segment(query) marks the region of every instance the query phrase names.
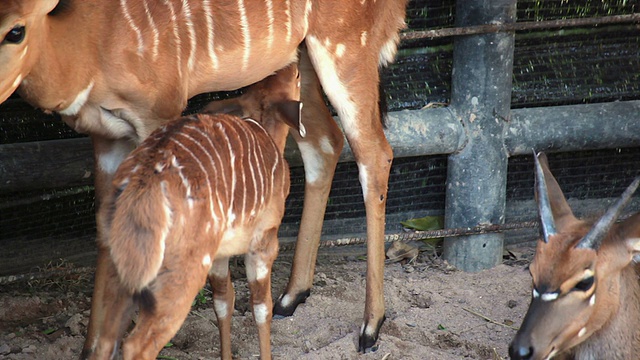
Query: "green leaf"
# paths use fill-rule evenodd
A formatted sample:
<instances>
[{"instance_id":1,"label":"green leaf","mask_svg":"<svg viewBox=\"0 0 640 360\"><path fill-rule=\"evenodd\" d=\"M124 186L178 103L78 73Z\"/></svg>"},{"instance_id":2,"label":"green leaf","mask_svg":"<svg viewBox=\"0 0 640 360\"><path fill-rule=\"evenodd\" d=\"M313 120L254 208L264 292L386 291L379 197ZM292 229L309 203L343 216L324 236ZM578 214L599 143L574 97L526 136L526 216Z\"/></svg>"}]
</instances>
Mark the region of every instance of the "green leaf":
<instances>
[{"instance_id":1,"label":"green leaf","mask_svg":"<svg viewBox=\"0 0 640 360\"><path fill-rule=\"evenodd\" d=\"M442 229L444 226L444 216L427 216L422 218L410 219L406 221L402 221L401 223L404 227L420 231L425 231Z\"/></svg>"},{"instance_id":2,"label":"green leaf","mask_svg":"<svg viewBox=\"0 0 640 360\"><path fill-rule=\"evenodd\" d=\"M445 328L442 324L438 324L437 329L440 330L446 330L446 326Z\"/></svg>"},{"instance_id":3,"label":"green leaf","mask_svg":"<svg viewBox=\"0 0 640 360\"><path fill-rule=\"evenodd\" d=\"M169 348L175 345L171 342L169 342L163 347L165 348Z\"/></svg>"},{"instance_id":4,"label":"green leaf","mask_svg":"<svg viewBox=\"0 0 640 360\"><path fill-rule=\"evenodd\" d=\"M52 334L53 333L59 329L54 328L50 328L45 330L44 329L43 334L48 335Z\"/></svg>"}]
</instances>

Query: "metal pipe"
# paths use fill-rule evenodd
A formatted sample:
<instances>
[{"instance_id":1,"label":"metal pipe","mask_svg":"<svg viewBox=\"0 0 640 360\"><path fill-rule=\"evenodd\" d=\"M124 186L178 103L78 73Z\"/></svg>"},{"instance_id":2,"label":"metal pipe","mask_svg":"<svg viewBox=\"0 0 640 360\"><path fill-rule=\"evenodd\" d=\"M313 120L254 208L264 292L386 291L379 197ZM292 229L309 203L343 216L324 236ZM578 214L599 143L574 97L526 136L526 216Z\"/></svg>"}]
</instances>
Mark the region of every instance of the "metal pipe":
<instances>
[{"instance_id":1,"label":"metal pipe","mask_svg":"<svg viewBox=\"0 0 640 360\"><path fill-rule=\"evenodd\" d=\"M449 156L447 170L445 224L446 228L471 227L486 223L499 224L504 222L506 201L506 186L508 155L504 146L503 134L506 123L502 119L509 118L515 37L514 33L497 33L454 38L454 43L451 106L461 121L467 133L467 141L463 149ZM498 233L449 238L445 238L443 256L451 264L465 271L479 271L501 264L504 239L504 234ZM456 24L460 26L515 22L516 0L496 0L488 2L483 0L471 0L456 3Z\"/></svg>"},{"instance_id":2,"label":"metal pipe","mask_svg":"<svg viewBox=\"0 0 640 360\"><path fill-rule=\"evenodd\" d=\"M590 26L611 24L634 23L640 22L640 13L635 13L631 14L586 18L562 19L555 20L537 21L510 23L497 23L469 26L437 29L431 30L406 32L399 35L402 41L421 39L430 38L428 39L456 36L463 36L483 34L529 30L535 30L554 29L571 27Z\"/></svg>"}]
</instances>

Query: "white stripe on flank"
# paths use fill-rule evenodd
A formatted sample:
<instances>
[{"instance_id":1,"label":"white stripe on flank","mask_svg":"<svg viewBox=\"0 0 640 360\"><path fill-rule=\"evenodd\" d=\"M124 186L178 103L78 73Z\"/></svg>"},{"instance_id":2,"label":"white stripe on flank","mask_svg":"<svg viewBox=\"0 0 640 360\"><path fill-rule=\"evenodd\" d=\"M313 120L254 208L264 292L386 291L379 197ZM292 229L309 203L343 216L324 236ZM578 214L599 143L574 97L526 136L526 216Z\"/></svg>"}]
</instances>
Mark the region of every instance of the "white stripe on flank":
<instances>
[{"instance_id":1,"label":"white stripe on flank","mask_svg":"<svg viewBox=\"0 0 640 360\"><path fill-rule=\"evenodd\" d=\"M199 128L191 125L186 125L185 128L188 129L195 131L201 134L207 141L210 147L215 151L215 155L218 162L223 169L225 166L219 152L217 147L213 142L211 139L211 136L209 136ZM224 189L228 189L227 177L225 176L221 176L223 184ZM218 147L222 144L218 143Z\"/></svg>"},{"instance_id":2,"label":"white stripe on flank","mask_svg":"<svg viewBox=\"0 0 640 360\"><path fill-rule=\"evenodd\" d=\"M306 34L308 30L309 24L309 15L311 14L312 8L312 3L310 0L306 0L305 8L304 23L304 33Z\"/></svg>"},{"instance_id":3,"label":"white stripe on flank","mask_svg":"<svg viewBox=\"0 0 640 360\"><path fill-rule=\"evenodd\" d=\"M192 18L192 14L190 9L188 0L182 0L183 8L183 12L187 26L190 43L190 51L188 61L188 68L190 71L193 70L194 65L197 46L197 41L193 23Z\"/></svg>"},{"instance_id":4,"label":"white stripe on flank","mask_svg":"<svg viewBox=\"0 0 640 360\"><path fill-rule=\"evenodd\" d=\"M181 41L180 36L178 31L178 27L176 15L174 7L171 0L164 0L164 2L169 8L171 19L173 26L173 32L175 40L175 44L177 59L177 66L179 78L182 78L182 56Z\"/></svg>"},{"instance_id":5,"label":"white stripe on flank","mask_svg":"<svg viewBox=\"0 0 640 360\"><path fill-rule=\"evenodd\" d=\"M214 30L213 15L211 9L210 0L203 0L203 9L205 13L206 22L207 26L207 44L208 54L211 60L213 70L218 70L218 59L215 53L214 40Z\"/></svg>"},{"instance_id":6,"label":"white stripe on flank","mask_svg":"<svg viewBox=\"0 0 640 360\"><path fill-rule=\"evenodd\" d=\"M254 135L252 131L247 131L247 129L242 126L238 126L243 132L246 136L247 152L247 164L251 174L251 179L253 187L253 202L250 209L252 213L255 213L258 206L259 205L257 200L258 190L258 181L254 167L257 161L257 157L255 151L256 143ZM245 187L245 195L247 191L246 184ZM243 212L243 217L245 214Z\"/></svg>"},{"instance_id":7,"label":"white stripe on flank","mask_svg":"<svg viewBox=\"0 0 640 360\"><path fill-rule=\"evenodd\" d=\"M141 31L135 23L129 11L127 4L127 0L120 0L120 5L124 16L128 23L131 28L136 34L138 45L138 55L142 56L144 49L144 44L142 35Z\"/></svg>"},{"instance_id":8,"label":"white stripe on flank","mask_svg":"<svg viewBox=\"0 0 640 360\"><path fill-rule=\"evenodd\" d=\"M72 116L76 115L85 104L89 97L91 91L94 85L92 80L89 85L77 95L73 102L66 108L62 110L58 111L61 115Z\"/></svg>"},{"instance_id":9,"label":"white stripe on flank","mask_svg":"<svg viewBox=\"0 0 640 360\"><path fill-rule=\"evenodd\" d=\"M286 0L285 4L286 6L285 13L287 18L285 23L287 31L286 42L289 43L291 39L292 33L291 15L290 6L290 0Z\"/></svg>"},{"instance_id":10,"label":"white stripe on flank","mask_svg":"<svg viewBox=\"0 0 640 360\"><path fill-rule=\"evenodd\" d=\"M257 153L260 155L260 159L258 163L260 165L258 169L260 174L261 194L261 204L264 203L265 199L266 198L270 199L273 188L272 177L267 177L266 174L267 170L264 157L263 152L266 148L263 146L258 145L257 149ZM271 138L271 137L264 127L259 123L253 119L249 118L245 119L245 121L255 123L262 132ZM257 136L252 132L253 135L257 144L259 144L259 140L257 140ZM280 155L276 150L276 157Z\"/></svg>"},{"instance_id":11,"label":"white stripe on flank","mask_svg":"<svg viewBox=\"0 0 640 360\"><path fill-rule=\"evenodd\" d=\"M240 17L241 27L243 37L244 45L244 49L242 70L245 71L247 70L251 47L251 41L248 21L246 13L246 9L244 4L244 0L238 0L238 5Z\"/></svg>"},{"instance_id":12,"label":"white stripe on flank","mask_svg":"<svg viewBox=\"0 0 640 360\"><path fill-rule=\"evenodd\" d=\"M170 230L173 224L173 218L172 220L173 213L171 209L170 204L168 197L167 182L163 180L160 184L163 197L163 208L166 220L165 225L162 230L161 233L160 243L161 251L159 262L157 263L157 267L152 273L157 274L163 262L166 244L166 240Z\"/></svg>"},{"instance_id":13,"label":"white stripe on flank","mask_svg":"<svg viewBox=\"0 0 640 360\"><path fill-rule=\"evenodd\" d=\"M271 50L274 40L274 18L273 5L272 0L266 0L267 11L268 29L268 49Z\"/></svg>"},{"instance_id":14,"label":"white stripe on flank","mask_svg":"<svg viewBox=\"0 0 640 360\"><path fill-rule=\"evenodd\" d=\"M170 138L170 140L180 147L188 154L194 159L199 166L202 172L204 173L206 182L207 182L209 194L209 208L212 218L216 218L214 213L212 196L211 191L211 186L208 174L202 163L200 161L190 149L174 138Z\"/></svg>"},{"instance_id":15,"label":"white stripe on flank","mask_svg":"<svg viewBox=\"0 0 640 360\"><path fill-rule=\"evenodd\" d=\"M217 205L218 205L220 215L224 214L224 206L220 199L218 191L215 191L210 182L209 178L209 174L213 173L217 170L215 164L211 155L203 145L197 140L188 134L182 133L178 133L177 135L184 137L191 141L195 145L205 154L211 163L212 171L208 171L202 166L203 171L207 180L207 183L209 187L209 193L215 195ZM211 212L212 219L217 223L218 218L214 212ZM199 160L198 161L199 164L203 164ZM203 136L207 136L203 134Z\"/></svg>"},{"instance_id":16,"label":"white stripe on flank","mask_svg":"<svg viewBox=\"0 0 640 360\"><path fill-rule=\"evenodd\" d=\"M148 4L147 0L144 0L143 2L145 13L146 13L147 19L152 30L153 36L153 42L152 57L153 61L156 61L158 55L159 37L159 33L156 25L152 15L148 6Z\"/></svg>"},{"instance_id":17,"label":"white stripe on flank","mask_svg":"<svg viewBox=\"0 0 640 360\"><path fill-rule=\"evenodd\" d=\"M220 122L217 125L223 135L227 139L226 143L228 148L230 160L230 172L232 177L231 182L231 186L229 204L227 211L227 226L231 227L235 219L235 215L233 213L234 200L236 183L235 158L235 154L232 147L230 138L226 132L225 128Z\"/></svg>"}]
</instances>

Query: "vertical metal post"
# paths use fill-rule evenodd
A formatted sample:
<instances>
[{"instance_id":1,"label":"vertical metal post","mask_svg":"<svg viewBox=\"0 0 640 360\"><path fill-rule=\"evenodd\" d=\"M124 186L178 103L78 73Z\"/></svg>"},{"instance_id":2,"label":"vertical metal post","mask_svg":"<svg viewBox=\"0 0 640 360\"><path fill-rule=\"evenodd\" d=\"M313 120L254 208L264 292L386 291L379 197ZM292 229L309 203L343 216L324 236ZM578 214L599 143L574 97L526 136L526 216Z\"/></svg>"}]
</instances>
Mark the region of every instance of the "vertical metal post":
<instances>
[{"instance_id":1,"label":"vertical metal post","mask_svg":"<svg viewBox=\"0 0 640 360\"><path fill-rule=\"evenodd\" d=\"M452 81L452 107L465 129L468 141L462 150L449 156L448 163L445 224L447 228L470 227L485 223L504 223L508 155L504 145L504 128L509 117L513 61L514 33L499 33L457 37L454 41L454 53ZM478 271L498 265L502 259L504 235L500 234L486 234L444 239L444 257L448 262L464 271ZM516 0L467 0L456 2L456 26L478 25L499 22L503 23L514 22L516 13Z\"/></svg>"}]
</instances>

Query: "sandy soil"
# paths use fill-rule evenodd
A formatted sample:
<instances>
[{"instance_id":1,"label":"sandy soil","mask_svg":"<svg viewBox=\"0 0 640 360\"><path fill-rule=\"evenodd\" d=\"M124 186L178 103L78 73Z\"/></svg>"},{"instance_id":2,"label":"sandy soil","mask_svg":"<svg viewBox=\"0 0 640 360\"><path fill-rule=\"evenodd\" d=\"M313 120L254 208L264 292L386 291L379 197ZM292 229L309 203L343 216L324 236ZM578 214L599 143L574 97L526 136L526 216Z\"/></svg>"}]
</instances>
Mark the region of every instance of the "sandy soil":
<instances>
[{"instance_id":1,"label":"sandy soil","mask_svg":"<svg viewBox=\"0 0 640 360\"><path fill-rule=\"evenodd\" d=\"M377 350L364 355L357 354L356 345L364 304L366 263L358 253L331 252L320 256L311 297L289 318L274 320L272 334L273 356L278 359L506 359L508 345L528 306L530 294L530 277L526 269L533 249L516 249L519 260L509 260L496 268L478 273L466 273L456 270L433 254L424 251L412 264L391 263L386 266L385 274L386 322L382 329ZM75 276L0 287L0 359L78 359L88 320L91 290L91 276ZM215 316L211 308L210 293L206 289L170 346L160 353L161 359L210 359L219 357L219 345ZM258 354L257 332L247 305L248 293L241 260L233 265L237 302L233 320L233 343L235 359L255 359ZM284 253L274 265L273 293L279 295L286 284L291 258Z\"/></svg>"}]
</instances>

